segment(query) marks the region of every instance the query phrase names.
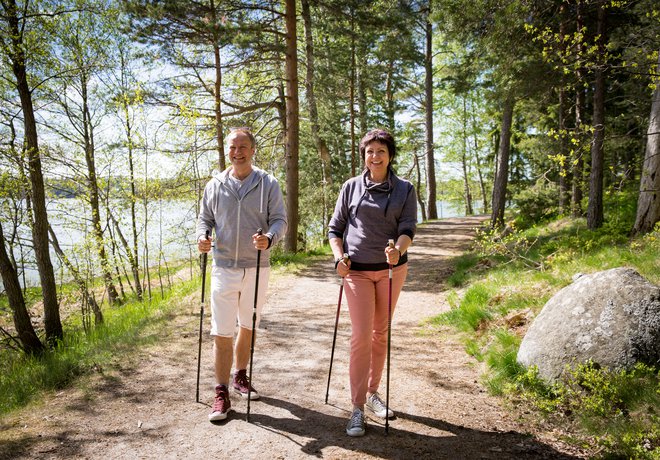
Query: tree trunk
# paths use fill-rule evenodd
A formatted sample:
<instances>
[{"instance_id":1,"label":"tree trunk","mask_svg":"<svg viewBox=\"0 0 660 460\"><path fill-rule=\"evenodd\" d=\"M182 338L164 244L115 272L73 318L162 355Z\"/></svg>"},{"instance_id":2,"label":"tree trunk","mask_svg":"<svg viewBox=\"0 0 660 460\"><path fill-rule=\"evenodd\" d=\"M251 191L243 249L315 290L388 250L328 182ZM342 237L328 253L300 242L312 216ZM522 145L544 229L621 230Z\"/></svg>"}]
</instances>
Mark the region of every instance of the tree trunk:
<instances>
[{"instance_id":1,"label":"tree trunk","mask_svg":"<svg viewBox=\"0 0 660 460\"><path fill-rule=\"evenodd\" d=\"M463 95L463 142L462 165L464 188L465 209L466 215L473 215L474 213L472 203L472 196L469 178L468 152L467 129L467 118L466 95Z\"/></svg>"},{"instance_id":2,"label":"tree trunk","mask_svg":"<svg viewBox=\"0 0 660 460\"><path fill-rule=\"evenodd\" d=\"M214 98L214 108L216 139L216 146L218 154L218 166L220 171L224 171L226 165L224 151L224 144L223 121L221 92L222 84L222 75L220 45L219 47L220 39L217 28L213 27L213 34L214 67L215 73L214 90L213 94ZM210 5L211 24L217 25L221 22L217 16L215 0L211 0Z\"/></svg>"},{"instance_id":3,"label":"tree trunk","mask_svg":"<svg viewBox=\"0 0 660 460\"><path fill-rule=\"evenodd\" d=\"M582 146L582 142L578 142L578 149L573 168L571 203L571 208L572 216L576 218L583 216L582 206L583 190L584 182L583 178L584 172L584 162ZM578 66L576 73L577 82L576 87L575 122L575 131L574 135L581 141L583 128L583 116L585 108L585 92L582 86L582 81L584 77L584 70L582 66ZM577 15L576 26L578 31L582 31L583 23L581 0L577 1ZM578 57L582 55L583 44L581 40L577 41L577 51Z\"/></svg>"},{"instance_id":4,"label":"tree trunk","mask_svg":"<svg viewBox=\"0 0 660 460\"><path fill-rule=\"evenodd\" d=\"M49 226L46 205L44 184L36 124L31 91L28 83L25 50L15 0L8 0L8 5L6 9L7 19L11 32L11 48L8 53L12 63L12 70L15 77L22 108L25 132L24 137L24 148L28 161L28 168L31 187L33 211L32 227L33 245L40 278L44 308L44 323L47 342L52 345L63 338L63 331L60 316L54 272L49 252L48 233Z\"/></svg>"},{"instance_id":5,"label":"tree trunk","mask_svg":"<svg viewBox=\"0 0 660 460\"><path fill-rule=\"evenodd\" d=\"M51 241L53 248L69 271L78 287L81 295L83 303L89 305L94 315L96 325L102 324L104 320L102 312L92 293L88 289L86 281L83 279L78 270L71 262L66 255L59 244L59 242L52 228L49 228L49 233L51 237ZM85 325L85 318L83 318L83 322Z\"/></svg>"},{"instance_id":6,"label":"tree trunk","mask_svg":"<svg viewBox=\"0 0 660 460\"><path fill-rule=\"evenodd\" d=\"M364 134L368 131L367 112L367 96L366 92L367 88L366 74L368 73L365 62L366 60L364 51L361 46L356 52L356 62L359 63L357 69L357 99L359 123L359 132Z\"/></svg>"},{"instance_id":7,"label":"tree trunk","mask_svg":"<svg viewBox=\"0 0 660 460\"><path fill-rule=\"evenodd\" d=\"M220 171L223 171L226 167L224 151L224 145L223 122L222 117L221 94L222 74L220 49L218 45L214 45L214 61L216 77L214 84L214 106L216 129L216 139L218 154L218 163Z\"/></svg>"},{"instance_id":8,"label":"tree trunk","mask_svg":"<svg viewBox=\"0 0 660 460\"><path fill-rule=\"evenodd\" d=\"M564 75L562 74L559 91L559 152L559 203L560 213L566 213L569 207L569 196L568 191L569 183L568 170L567 166L570 162L567 146L566 113L566 92L565 87L566 85ZM566 25L564 19L565 5L560 5L560 31L559 31L561 46L561 55L565 54L566 43L565 34Z\"/></svg>"},{"instance_id":9,"label":"tree trunk","mask_svg":"<svg viewBox=\"0 0 660 460\"><path fill-rule=\"evenodd\" d=\"M433 121L433 69L432 30L431 16L432 8L432 0L429 0L429 9L426 21L425 30L426 45L425 48L425 120L426 142L426 197L428 212L428 219L437 219L437 190L435 172Z\"/></svg>"},{"instance_id":10,"label":"tree trunk","mask_svg":"<svg viewBox=\"0 0 660 460\"><path fill-rule=\"evenodd\" d=\"M81 85L81 95L83 104L82 113L83 127L82 125L85 156L88 174L87 181L87 185L92 216L92 221L93 233L101 267L108 298L110 304L117 304L119 296L114 285L113 279L105 248L104 236L101 224L101 219L98 184L95 166L95 149L91 119L88 103L88 83L85 71L81 69L80 81Z\"/></svg>"},{"instance_id":11,"label":"tree trunk","mask_svg":"<svg viewBox=\"0 0 660 460\"><path fill-rule=\"evenodd\" d=\"M647 133L647 142L640 183L640 192L638 200L636 219L633 229L633 234L649 233L660 220L660 85L656 84L653 97ZM660 55L658 61L657 73L660 74Z\"/></svg>"},{"instance_id":12,"label":"tree trunk","mask_svg":"<svg viewBox=\"0 0 660 460\"><path fill-rule=\"evenodd\" d=\"M566 140L567 133L566 130L565 103L566 93L563 87L559 91L559 129L560 133L559 142L559 207L561 213L565 213L569 207L569 201L568 186L569 182L567 165L570 159L569 158Z\"/></svg>"},{"instance_id":13,"label":"tree trunk","mask_svg":"<svg viewBox=\"0 0 660 460\"><path fill-rule=\"evenodd\" d=\"M305 45L307 65L306 78L306 89L309 108L310 120L312 136L318 152L321 161L322 185L322 215L323 235L327 235L327 226L330 217L327 200L327 188L332 185L331 159L327 144L320 134L317 105L314 91L315 75L315 66L311 16L309 2L309 0L301 0L302 13L305 29Z\"/></svg>"},{"instance_id":14,"label":"tree trunk","mask_svg":"<svg viewBox=\"0 0 660 460\"><path fill-rule=\"evenodd\" d=\"M385 77L385 100L386 104L385 109L385 116L388 129L391 134L395 137L395 114L394 91L393 74L394 76L394 60L392 58L387 64L387 69Z\"/></svg>"},{"instance_id":15,"label":"tree trunk","mask_svg":"<svg viewBox=\"0 0 660 460\"><path fill-rule=\"evenodd\" d=\"M587 212L587 227L592 230L602 226L604 218L603 211L603 187L604 165L604 151L603 147L605 126L604 100L605 96L605 52L606 14L604 6L601 2L598 7L597 20L598 52L597 65L595 73L593 104L593 137L591 147L591 165L589 191L589 200Z\"/></svg>"},{"instance_id":16,"label":"tree trunk","mask_svg":"<svg viewBox=\"0 0 660 460\"><path fill-rule=\"evenodd\" d=\"M476 134L473 135L475 153L475 157L476 169L479 181L480 191L482 198L482 209L484 214L488 213L489 206L487 197L485 180L484 180L481 162L479 155L478 138Z\"/></svg>"},{"instance_id":17,"label":"tree trunk","mask_svg":"<svg viewBox=\"0 0 660 460\"><path fill-rule=\"evenodd\" d=\"M136 213L137 199L134 158L133 127L131 120L129 108L128 95L129 85L127 80L126 69L128 64L125 59L125 55L122 51L120 54L121 62L121 91L125 93L121 100L121 105L124 117L124 125L126 137L129 169L130 191L131 189L130 202L131 223L132 235L132 249L127 247L136 293L138 300L142 300L143 294L139 271L139 258L137 220L137 211Z\"/></svg>"},{"instance_id":18,"label":"tree trunk","mask_svg":"<svg viewBox=\"0 0 660 460\"><path fill-rule=\"evenodd\" d=\"M509 166L510 144L511 132L514 104L514 100L511 95L507 95L504 103L498 153L497 170L493 191L491 222L491 228L500 227L504 225L504 215L508 177Z\"/></svg>"},{"instance_id":19,"label":"tree trunk","mask_svg":"<svg viewBox=\"0 0 660 460\"><path fill-rule=\"evenodd\" d=\"M352 11L351 24L351 47L350 51L351 55L351 64L349 90L349 105L351 148L351 176L355 176L357 169L356 138L355 131L355 107L356 73L356 54L355 25L354 14Z\"/></svg>"},{"instance_id":20,"label":"tree trunk","mask_svg":"<svg viewBox=\"0 0 660 460\"><path fill-rule=\"evenodd\" d=\"M415 187L417 199L422 216L422 221L426 221L427 219L425 204L421 195L421 176L419 156L413 154L414 166L417 174L415 175L417 176L416 187Z\"/></svg>"},{"instance_id":21,"label":"tree trunk","mask_svg":"<svg viewBox=\"0 0 660 460\"><path fill-rule=\"evenodd\" d=\"M285 65L287 94L286 115L287 124L286 133L286 177L288 230L285 240L285 249L290 252L297 252L298 223L299 219L298 210L299 194L299 110L297 64L296 0L286 0L286 56Z\"/></svg>"},{"instance_id":22,"label":"tree trunk","mask_svg":"<svg viewBox=\"0 0 660 460\"><path fill-rule=\"evenodd\" d=\"M33 327L26 307L17 272L9 257L8 253L5 246L5 241L2 226L0 223L0 273L5 290L9 305L12 311L14 324L22 348L25 353L33 355L41 354L44 350L44 346L39 339Z\"/></svg>"}]
</instances>

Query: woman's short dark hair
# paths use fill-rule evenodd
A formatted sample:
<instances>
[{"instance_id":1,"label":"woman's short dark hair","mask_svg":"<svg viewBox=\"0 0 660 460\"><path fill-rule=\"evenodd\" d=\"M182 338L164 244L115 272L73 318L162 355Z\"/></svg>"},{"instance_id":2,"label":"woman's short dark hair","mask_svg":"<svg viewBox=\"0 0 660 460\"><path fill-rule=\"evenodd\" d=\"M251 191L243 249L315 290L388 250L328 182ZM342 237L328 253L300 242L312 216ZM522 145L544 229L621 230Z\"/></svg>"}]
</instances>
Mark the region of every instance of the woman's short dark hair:
<instances>
[{"instance_id":1,"label":"woman's short dark hair","mask_svg":"<svg viewBox=\"0 0 660 460\"><path fill-rule=\"evenodd\" d=\"M365 152L368 145L372 142L377 141L387 146L388 150L390 163L393 161L396 154L396 148L394 138L388 131L376 128L378 129L373 129L364 135L359 144L359 150L364 163L365 157Z\"/></svg>"}]
</instances>

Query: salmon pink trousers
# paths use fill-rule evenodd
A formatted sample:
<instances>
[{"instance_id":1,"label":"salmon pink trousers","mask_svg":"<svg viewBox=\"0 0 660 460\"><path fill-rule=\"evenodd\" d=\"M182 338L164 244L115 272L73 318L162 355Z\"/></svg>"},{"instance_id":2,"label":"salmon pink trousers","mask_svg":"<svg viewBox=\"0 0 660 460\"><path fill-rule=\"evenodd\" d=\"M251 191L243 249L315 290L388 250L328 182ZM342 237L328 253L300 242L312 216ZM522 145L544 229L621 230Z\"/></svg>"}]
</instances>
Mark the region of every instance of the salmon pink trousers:
<instances>
[{"instance_id":1,"label":"salmon pink trousers","mask_svg":"<svg viewBox=\"0 0 660 460\"><path fill-rule=\"evenodd\" d=\"M352 402L354 406L363 406L366 402L367 392L372 393L377 392L381 380L387 352L388 309L389 293L389 269L375 271L355 271L351 270L344 280L344 288L350 316L352 329L351 336L349 370ZM392 292L392 315L407 275L408 264L406 263L393 269Z\"/></svg>"}]
</instances>

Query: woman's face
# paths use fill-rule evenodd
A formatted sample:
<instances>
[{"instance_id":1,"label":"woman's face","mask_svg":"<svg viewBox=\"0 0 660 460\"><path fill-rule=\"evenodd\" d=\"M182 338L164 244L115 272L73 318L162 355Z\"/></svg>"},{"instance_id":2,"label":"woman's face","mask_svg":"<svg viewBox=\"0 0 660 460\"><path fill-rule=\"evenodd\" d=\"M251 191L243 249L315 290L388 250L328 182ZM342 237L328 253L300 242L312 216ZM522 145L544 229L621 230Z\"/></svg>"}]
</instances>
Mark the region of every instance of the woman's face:
<instances>
[{"instance_id":1,"label":"woman's face","mask_svg":"<svg viewBox=\"0 0 660 460\"><path fill-rule=\"evenodd\" d=\"M372 177L383 178L387 175L387 169L390 162L390 157L387 145L378 141L372 141L365 147L365 165L371 173Z\"/></svg>"}]
</instances>

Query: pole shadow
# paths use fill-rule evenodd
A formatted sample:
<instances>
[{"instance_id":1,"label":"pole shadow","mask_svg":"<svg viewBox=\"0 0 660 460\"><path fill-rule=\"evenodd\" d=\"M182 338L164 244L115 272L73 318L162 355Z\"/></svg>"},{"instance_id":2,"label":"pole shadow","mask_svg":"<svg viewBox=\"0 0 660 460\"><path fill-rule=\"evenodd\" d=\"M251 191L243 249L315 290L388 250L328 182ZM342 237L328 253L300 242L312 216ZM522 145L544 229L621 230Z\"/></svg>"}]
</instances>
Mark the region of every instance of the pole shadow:
<instances>
[{"instance_id":1,"label":"pole shadow","mask_svg":"<svg viewBox=\"0 0 660 460\"><path fill-rule=\"evenodd\" d=\"M345 428L349 415L348 411L341 409L342 415L332 415L279 399L261 396L262 403L288 411L295 418L279 418L261 413L250 413L251 422L264 429L282 436L299 445L302 454L319 458L328 457L327 448L339 448L380 458L393 459L552 459L566 460L581 458L565 454L525 434L514 432L483 431L449 423L438 419L398 412L397 418L389 423L389 435L385 434L384 425L368 418L366 436L354 439L346 435ZM421 425L419 430L410 431L409 423ZM397 420L409 422L405 428ZM423 433L437 431L437 435ZM308 440L303 442L295 439L302 438ZM242 416L235 412L233 418ZM335 405L327 406L338 409Z\"/></svg>"}]
</instances>

